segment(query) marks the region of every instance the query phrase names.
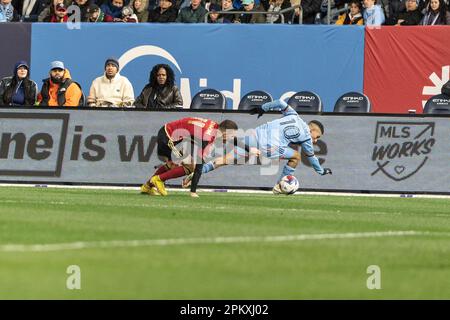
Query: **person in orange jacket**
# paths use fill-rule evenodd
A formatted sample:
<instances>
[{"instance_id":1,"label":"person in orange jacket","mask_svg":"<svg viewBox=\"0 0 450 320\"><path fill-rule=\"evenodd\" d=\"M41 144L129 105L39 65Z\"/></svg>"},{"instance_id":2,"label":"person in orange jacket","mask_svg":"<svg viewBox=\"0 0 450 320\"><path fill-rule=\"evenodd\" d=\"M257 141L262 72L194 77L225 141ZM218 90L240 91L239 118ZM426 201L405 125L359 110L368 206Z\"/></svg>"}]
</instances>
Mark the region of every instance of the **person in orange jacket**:
<instances>
[{"instance_id":1,"label":"person in orange jacket","mask_svg":"<svg viewBox=\"0 0 450 320\"><path fill-rule=\"evenodd\" d=\"M63 62L59 61L53 61L51 64L51 69L49 73L50 77L43 80L43 85L39 94L38 97L39 106L43 106L58 107L58 106L75 107L83 105L83 94L80 85L71 79L69 70L65 68Z\"/></svg>"}]
</instances>

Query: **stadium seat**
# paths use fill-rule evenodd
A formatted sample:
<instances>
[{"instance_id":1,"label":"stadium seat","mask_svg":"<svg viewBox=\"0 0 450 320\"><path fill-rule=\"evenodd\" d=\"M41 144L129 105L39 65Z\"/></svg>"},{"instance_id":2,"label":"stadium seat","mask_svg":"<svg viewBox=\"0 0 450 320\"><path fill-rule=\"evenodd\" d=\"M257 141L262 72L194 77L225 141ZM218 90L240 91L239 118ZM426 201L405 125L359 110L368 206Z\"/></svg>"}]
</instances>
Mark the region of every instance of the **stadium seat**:
<instances>
[{"instance_id":1,"label":"stadium seat","mask_svg":"<svg viewBox=\"0 0 450 320\"><path fill-rule=\"evenodd\" d=\"M217 110L221 110L225 109L226 105L226 99L224 95L220 91L213 89L204 89L196 94L192 99L190 109L202 109Z\"/></svg>"},{"instance_id":2,"label":"stadium seat","mask_svg":"<svg viewBox=\"0 0 450 320\"><path fill-rule=\"evenodd\" d=\"M313 92L307 91L302 91L296 93L289 99L287 103L299 113L310 112L322 112L322 103L321 99L318 95Z\"/></svg>"},{"instance_id":3,"label":"stadium seat","mask_svg":"<svg viewBox=\"0 0 450 320\"><path fill-rule=\"evenodd\" d=\"M334 112L357 113L367 113L371 111L371 106L369 98L365 95L361 93L355 92L348 92L340 97L336 102L334 108Z\"/></svg>"},{"instance_id":4,"label":"stadium seat","mask_svg":"<svg viewBox=\"0 0 450 320\"><path fill-rule=\"evenodd\" d=\"M267 102L272 102L273 100L271 95L264 91L259 90L255 91L252 91L243 96L239 104L238 109L239 110L250 110L254 108L262 105Z\"/></svg>"},{"instance_id":5,"label":"stadium seat","mask_svg":"<svg viewBox=\"0 0 450 320\"><path fill-rule=\"evenodd\" d=\"M444 94L439 94L430 98L426 103L424 107L423 113L426 114L450 114L450 97Z\"/></svg>"}]
</instances>

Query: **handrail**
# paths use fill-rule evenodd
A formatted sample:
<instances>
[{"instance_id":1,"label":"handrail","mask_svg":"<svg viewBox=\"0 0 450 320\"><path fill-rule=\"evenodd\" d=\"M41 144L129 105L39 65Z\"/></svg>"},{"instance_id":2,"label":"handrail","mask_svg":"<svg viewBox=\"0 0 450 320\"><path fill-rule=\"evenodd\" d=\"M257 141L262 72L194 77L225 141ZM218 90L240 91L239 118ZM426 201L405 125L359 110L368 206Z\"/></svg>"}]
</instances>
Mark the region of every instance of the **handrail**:
<instances>
[{"instance_id":1,"label":"handrail","mask_svg":"<svg viewBox=\"0 0 450 320\"><path fill-rule=\"evenodd\" d=\"M284 14L286 12L293 11L297 8L300 8L299 19L299 24L303 24L303 12L301 2L300 4L292 6L288 8L283 9L279 11L277 11L281 14ZM284 15L283 15L282 22L283 24L284 22Z\"/></svg>"},{"instance_id":2,"label":"handrail","mask_svg":"<svg viewBox=\"0 0 450 320\"><path fill-rule=\"evenodd\" d=\"M248 14L253 15L258 14L271 15L275 14L276 15L280 15L281 17L282 22L284 25L284 17L279 11L277 12L256 11L236 11L231 10L227 11L209 11L205 14L204 18L204 22L207 23L208 23L208 17L209 15L214 13L221 14Z\"/></svg>"}]
</instances>

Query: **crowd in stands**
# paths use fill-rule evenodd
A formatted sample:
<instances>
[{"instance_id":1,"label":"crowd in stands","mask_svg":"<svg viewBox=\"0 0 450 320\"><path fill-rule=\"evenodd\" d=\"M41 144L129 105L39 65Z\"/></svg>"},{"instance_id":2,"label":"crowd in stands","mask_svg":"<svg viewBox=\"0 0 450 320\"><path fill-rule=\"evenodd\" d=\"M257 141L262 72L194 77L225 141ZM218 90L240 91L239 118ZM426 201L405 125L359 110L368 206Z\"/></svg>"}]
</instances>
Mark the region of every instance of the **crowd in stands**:
<instances>
[{"instance_id":1,"label":"crowd in stands","mask_svg":"<svg viewBox=\"0 0 450 320\"><path fill-rule=\"evenodd\" d=\"M30 79L30 68L28 63L20 60L14 67L12 75L4 78L0 82L0 106L33 106L58 107L77 107L81 106L125 108L132 107L150 109L158 108L163 109L181 108L184 104L180 91L176 85L174 73L170 66L166 64L155 65L150 72L149 82L142 90L139 96L135 100L134 88L128 79L119 73L120 68L119 61L114 58L108 58L104 65L104 73L92 81L87 98L79 83L71 77L69 70L62 61L53 61L50 65L48 78L42 80L41 90L39 91L36 82Z\"/></svg>"},{"instance_id":2,"label":"crowd in stands","mask_svg":"<svg viewBox=\"0 0 450 320\"><path fill-rule=\"evenodd\" d=\"M284 22L290 24L297 24L301 18L303 24L312 24L323 23L327 14L328 0L0 0L0 22L50 22L54 23L67 22L70 16L79 13L79 21L95 23L110 22L135 23L167 23L171 22L186 23L204 23L206 15L209 23L282 23L280 11L301 4L301 7L282 12ZM367 25L371 26L388 25L446 25L450 24L449 0L331 0L333 11L338 25Z\"/></svg>"}]
</instances>

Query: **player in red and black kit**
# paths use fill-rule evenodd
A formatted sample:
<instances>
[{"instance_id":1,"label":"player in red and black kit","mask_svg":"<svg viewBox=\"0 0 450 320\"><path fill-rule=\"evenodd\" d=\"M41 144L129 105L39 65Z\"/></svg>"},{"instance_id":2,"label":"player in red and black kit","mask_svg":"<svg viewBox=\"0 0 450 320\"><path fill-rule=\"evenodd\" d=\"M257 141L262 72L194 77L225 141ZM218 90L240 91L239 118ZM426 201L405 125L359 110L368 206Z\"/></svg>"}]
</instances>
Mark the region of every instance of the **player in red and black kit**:
<instances>
[{"instance_id":1,"label":"player in red and black kit","mask_svg":"<svg viewBox=\"0 0 450 320\"><path fill-rule=\"evenodd\" d=\"M198 183L202 173L203 161L210 151L217 136L222 137L223 141L234 139L238 128L235 122L228 120L224 120L219 124L213 120L194 117L188 117L168 123L159 130L157 143L158 143L157 151L158 155L165 161L164 165L160 166L148 181L141 186L141 192L152 195L167 195L164 183L167 180L184 176L194 172L191 187L191 197L198 197L196 191ZM188 141L191 148L191 153L186 157L176 146L183 141ZM174 155L179 159L183 159L180 165L175 164L172 160L172 155ZM198 153L193 152L196 148Z\"/></svg>"}]
</instances>

